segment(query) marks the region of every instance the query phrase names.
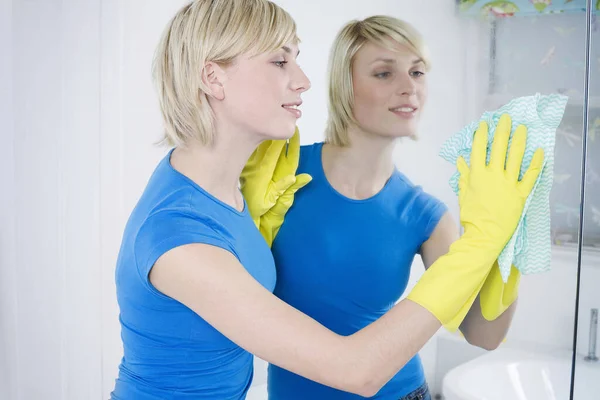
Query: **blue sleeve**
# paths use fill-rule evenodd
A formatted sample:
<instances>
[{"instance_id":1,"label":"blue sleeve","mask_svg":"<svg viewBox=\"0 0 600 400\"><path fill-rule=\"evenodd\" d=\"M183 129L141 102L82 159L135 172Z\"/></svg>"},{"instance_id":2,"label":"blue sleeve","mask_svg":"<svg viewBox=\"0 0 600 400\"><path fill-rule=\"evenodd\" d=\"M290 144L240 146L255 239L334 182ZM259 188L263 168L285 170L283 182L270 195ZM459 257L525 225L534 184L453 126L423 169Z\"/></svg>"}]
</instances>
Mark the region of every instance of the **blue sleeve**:
<instances>
[{"instance_id":1,"label":"blue sleeve","mask_svg":"<svg viewBox=\"0 0 600 400\"><path fill-rule=\"evenodd\" d=\"M228 235L224 228L211 218L191 211L187 209L165 209L150 215L144 222L137 233L134 244L134 253L137 267L140 277L148 289L155 293L159 293L149 281L149 273L160 256L172 249L184 245L196 243L206 244L222 248L237 256L230 241L226 239Z\"/></svg>"},{"instance_id":2,"label":"blue sleeve","mask_svg":"<svg viewBox=\"0 0 600 400\"><path fill-rule=\"evenodd\" d=\"M433 196L425 192L418 187L419 191L417 204L419 208L420 220L419 224L422 228L421 236L422 235L421 243L425 242L429 239L442 217L448 210L447 206L442 202Z\"/></svg>"}]
</instances>

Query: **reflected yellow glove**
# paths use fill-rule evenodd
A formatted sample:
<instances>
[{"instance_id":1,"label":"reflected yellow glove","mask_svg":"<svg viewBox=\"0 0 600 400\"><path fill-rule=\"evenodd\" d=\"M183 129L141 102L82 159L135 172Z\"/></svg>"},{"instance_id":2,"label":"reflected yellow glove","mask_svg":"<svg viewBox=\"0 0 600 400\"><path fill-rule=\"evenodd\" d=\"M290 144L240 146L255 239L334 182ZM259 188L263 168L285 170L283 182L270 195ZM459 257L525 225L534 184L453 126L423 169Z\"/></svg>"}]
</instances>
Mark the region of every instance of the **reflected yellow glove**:
<instances>
[{"instance_id":1,"label":"reflected yellow glove","mask_svg":"<svg viewBox=\"0 0 600 400\"><path fill-rule=\"evenodd\" d=\"M518 296L518 292L521 276L520 272L513 264L507 283L503 282L499 267L496 261L484 284L480 293L480 304L483 317L488 321L492 321L496 319L506 311L516 300Z\"/></svg>"},{"instance_id":2,"label":"reflected yellow glove","mask_svg":"<svg viewBox=\"0 0 600 400\"><path fill-rule=\"evenodd\" d=\"M297 191L308 183L312 178L307 174L301 174L296 177L296 182L287 189L277 200L276 204L261 217L259 229L269 246L271 246L283 223L285 215L292 205L294 200L294 196Z\"/></svg>"},{"instance_id":3,"label":"reflected yellow glove","mask_svg":"<svg viewBox=\"0 0 600 400\"><path fill-rule=\"evenodd\" d=\"M407 297L430 311L443 325L448 326L452 322L457 328L469 309L476 299L500 253L514 232L520 219L526 200L534 185L541 170L543 162L543 152L540 148L535 153L528 170L521 181L518 180L526 144L526 128L520 125L514 134L510 151L506 157L511 128L511 119L506 114L501 117L494 136L489 164L486 165L488 127L483 121L474 136L470 168L462 157L458 159L457 166L460 173L459 192L460 219L465 231L462 237L450 246L449 252L437 260L424 274Z\"/></svg>"},{"instance_id":4,"label":"reflected yellow glove","mask_svg":"<svg viewBox=\"0 0 600 400\"><path fill-rule=\"evenodd\" d=\"M270 247L283 221L285 214L292 204L295 192L307 184L312 178L307 174L295 175L299 163L300 141L298 127L289 143L285 140L271 140L261 143L250 157L244 168L240 177L241 190L253 219Z\"/></svg>"},{"instance_id":5,"label":"reflected yellow glove","mask_svg":"<svg viewBox=\"0 0 600 400\"><path fill-rule=\"evenodd\" d=\"M491 321L495 320L507 310L514 302L518 295L518 291L521 275L517 268L512 266L508 281L504 284L500 271L497 260L492 267L483 284L479 293L480 299L480 305L482 314L486 320ZM456 331L465 318L473 303L471 297L469 300L458 313L449 323L443 326L451 332Z\"/></svg>"}]
</instances>

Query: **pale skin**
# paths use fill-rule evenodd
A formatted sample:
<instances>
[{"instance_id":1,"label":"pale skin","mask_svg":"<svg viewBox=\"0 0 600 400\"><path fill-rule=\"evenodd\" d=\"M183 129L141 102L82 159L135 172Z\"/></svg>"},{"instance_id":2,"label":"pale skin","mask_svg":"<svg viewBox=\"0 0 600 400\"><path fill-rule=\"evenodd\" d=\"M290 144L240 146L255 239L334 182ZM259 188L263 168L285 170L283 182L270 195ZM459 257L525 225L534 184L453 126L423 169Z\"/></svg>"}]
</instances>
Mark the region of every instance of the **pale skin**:
<instances>
[{"instance_id":1,"label":"pale skin","mask_svg":"<svg viewBox=\"0 0 600 400\"><path fill-rule=\"evenodd\" d=\"M352 125L347 132L351 145L343 147L326 144L323 149L323 164L329 184L348 197L358 199L371 197L382 189L394 169L392 154L398 137L416 136L419 117L427 98L427 72L423 61L409 48L389 40L386 47L372 43L366 43L356 54L353 64L354 113L359 126ZM516 306L516 301L495 321L487 321L482 315L478 297L459 329L470 344L489 350L497 349L508 332ZM420 252L425 268L429 268L439 257L447 253L451 244L459 238L459 231L454 218L448 213L443 216L429 239L422 245ZM416 109L411 113L393 112L400 106L407 106Z\"/></svg>"},{"instance_id":2,"label":"pale skin","mask_svg":"<svg viewBox=\"0 0 600 400\"><path fill-rule=\"evenodd\" d=\"M351 336L340 336L280 300L251 277L235 257L225 250L204 244L193 244L175 248L162 255L151 269L150 281L159 291L184 304L241 347L267 361L317 382L366 397L373 396L413 357L441 326L436 317L423 307L409 300L401 301L377 321ZM212 105L217 121L217 142L210 149L193 142L174 152L171 160L173 167L222 201L240 210L243 203L238 188L239 176L246 161L258 143L266 138L280 139L281 131L293 135L297 116L281 107L286 104L297 101L311 84L296 63L297 46L289 43L286 49L249 59L242 56L231 69L208 63L204 77L210 91ZM235 112L248 107L255 108L251 119L243 118ZM261 93L260 103L252 93Z\"/></svg>"}]
</instances>

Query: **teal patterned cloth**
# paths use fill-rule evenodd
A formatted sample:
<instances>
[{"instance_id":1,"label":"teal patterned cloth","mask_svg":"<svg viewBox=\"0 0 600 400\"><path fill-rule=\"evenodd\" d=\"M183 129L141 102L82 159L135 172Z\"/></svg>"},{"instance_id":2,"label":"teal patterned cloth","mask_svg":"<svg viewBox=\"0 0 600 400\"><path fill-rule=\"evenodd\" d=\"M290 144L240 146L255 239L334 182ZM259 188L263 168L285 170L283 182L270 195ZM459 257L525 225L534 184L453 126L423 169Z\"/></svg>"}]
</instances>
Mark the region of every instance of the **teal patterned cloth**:
<instances>
[{"instance_id":1,"label":"teal patterned cloth","mask_svg":"<svg viewBox=\"0 0 600 400\"><path fill-rule=\"evenodd\" d=\"M488 16L502 17L521 16L529 16L543 14L582 12L586 12L586 0L524 0L502 1L498 0L494 1L486 0L458 0L459 10L461 14L489 17ZM600 0L594 0L595 7L597 10L600 4Z\"/></svg>"},{"instance_id":2,"label":"teal patterned cloth","mask_svg":"<svg viewBox=\"0 0 600 400\"><path fill-rule=\"evenodd\" d=\"M554 94L545 96L539 94L517 98L495 111L484 113L480 119L471 123L447 140L441 149L440 156L454 165L459 156L463 156L469 165L473 136L480 121L486 121L489 127L487 156L489 161L491 146L496 127L502 114L508 113L512 120L512 129L509 146L516 127L520 124L527 126L527 143L520 178L528 168L535 150L540 147L544 148L545 156L543 168L533 189L526 202L523 214L515 232L498 259L503 280L507 282L512 263L523 275L543 272L550 270L551 252L550 209L549 197L553 181L554 151L556 131L562 119L568 99L565 95ZM457 195L459 175L457 171L450 179L450 185Z\"/></svg>"}]
</instances>

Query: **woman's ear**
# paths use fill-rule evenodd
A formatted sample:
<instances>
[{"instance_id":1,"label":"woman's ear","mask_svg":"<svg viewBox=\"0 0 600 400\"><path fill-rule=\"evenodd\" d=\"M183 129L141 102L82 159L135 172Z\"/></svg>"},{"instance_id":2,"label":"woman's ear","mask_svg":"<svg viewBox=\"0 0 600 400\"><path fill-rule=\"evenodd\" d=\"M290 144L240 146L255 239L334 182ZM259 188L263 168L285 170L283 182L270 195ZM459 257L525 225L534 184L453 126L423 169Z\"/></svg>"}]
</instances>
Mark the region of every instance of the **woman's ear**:
<instances>
[{"instance_id":1,"label":"woman's ear","mask_svg":"<svg viewBox=\"0 0 600 400\"><path fill-rule=\"evenodd\" d=\"M223 83L224 83L227 77L225 70L220 66L216 63L212 62L208 62L205 66L202 73L202 81L205 86L208 90L207 95L214 98L218 100L224 100L225 96Z\"/></svg>"}]
</instances>

